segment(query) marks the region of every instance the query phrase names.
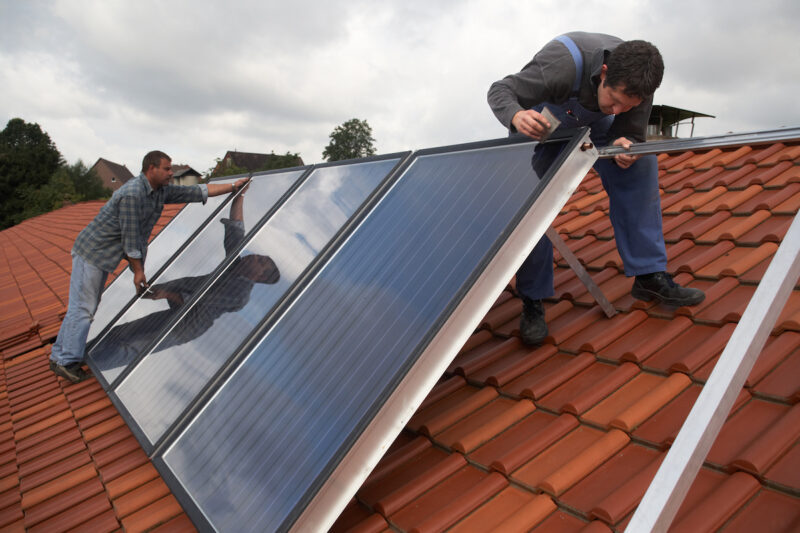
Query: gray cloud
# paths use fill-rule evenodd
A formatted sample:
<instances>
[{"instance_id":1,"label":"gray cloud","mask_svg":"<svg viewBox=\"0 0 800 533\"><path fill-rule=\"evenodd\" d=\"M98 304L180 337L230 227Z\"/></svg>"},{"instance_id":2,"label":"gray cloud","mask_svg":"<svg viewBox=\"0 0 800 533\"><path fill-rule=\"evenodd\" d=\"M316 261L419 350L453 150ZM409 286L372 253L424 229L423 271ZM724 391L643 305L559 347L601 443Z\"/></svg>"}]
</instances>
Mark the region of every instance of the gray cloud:
<instances>
[{"instance_id":1,"label":"gray cloud","mask_svg":"<svg viewBox=\"0 0 800 533\"><path fill-rule=\"evenodd\" d=\"M203 172L227 150L299 152L307 162L317 162L334 126L354 117L369 120L381 153L504 136L504 132L484 103L489 83L521 68L539 47L556 34L575 29L611 33L626 38L645 38L659 45L668 68L655 102L713 114L718 118L697 120L696 135L800 125L800 106L793 97L800 73L794 30L800 20L800 4L786 0L746 3L738 0L724 4L681 0L675 2L544 0L533 3L491 0L429 2L421 0L334 2L302 0L290 3L267 1L224 3L197 1L15 2L0 0L0 122L17 116L39 123L51 136L69 161L82 158L90 164L100 156L135 167L143 152L158 146Z\"/></svg>"}]
</instances>

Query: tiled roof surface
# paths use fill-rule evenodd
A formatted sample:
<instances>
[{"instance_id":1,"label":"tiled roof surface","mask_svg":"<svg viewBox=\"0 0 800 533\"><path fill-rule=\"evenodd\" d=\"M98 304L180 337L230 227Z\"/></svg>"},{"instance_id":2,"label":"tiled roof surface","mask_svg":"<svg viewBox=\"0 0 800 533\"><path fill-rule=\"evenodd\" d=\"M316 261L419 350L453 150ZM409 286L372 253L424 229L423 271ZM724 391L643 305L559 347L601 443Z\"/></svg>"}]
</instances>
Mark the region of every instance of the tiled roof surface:
<instances>
[{"instance_id":1,"label":"tiled roof surface","mask_svg":"<svg viewBox=\"0 0 800 533\"><path fill-rule=\"evenodd\" d=\"M526 348L516 337L521 304L511 283L336 523L333 530L376 531L622 531L706 380L800 205L800 141L659 155L660 179L669 265L678 282L707 291L702 305L675 309L631 299L631 280L623 276L608 217L608 199L595 173L588 174L554 224L620 314L607 319L557 253L556 297L545 302L550 335L542 347ZM89 202L37 217L0 233L0 496L0 528L114 530L189 530L192 526L95 379L74 386L55 378L47 368L47 355L66 303L72 241L101 205ZM788 531L800 529L800 310L800 290L796 288L674 522L673 531Z\"/></svg>"}]
</instances>

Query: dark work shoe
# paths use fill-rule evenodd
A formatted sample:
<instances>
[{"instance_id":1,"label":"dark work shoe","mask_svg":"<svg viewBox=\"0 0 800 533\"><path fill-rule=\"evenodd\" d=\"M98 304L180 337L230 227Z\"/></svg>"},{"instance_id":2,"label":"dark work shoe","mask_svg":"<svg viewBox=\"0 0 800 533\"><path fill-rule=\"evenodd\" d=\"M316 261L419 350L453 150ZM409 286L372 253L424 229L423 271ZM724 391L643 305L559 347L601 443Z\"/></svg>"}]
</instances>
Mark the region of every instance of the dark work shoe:
<instances>
[{"instance_id":1,"label":"dark work shoe","mask_svg":"<svg viewBox=\"0 0 800 533\"><path fill-rule=\"evenodd\" d=\"M523 306L523 310L520 321L520 336L523 343L527 345L536 345L541 344L548 334L548 329L545 320L543 305L541 300L532 300L526 297L522 296Z\"/></svg>"},{"instance_id":2,"label":"dark work shoe","mask_svg":"<svg viewBox=\"0 0 800 533\"><path fill-rule=\"evenodd\" d=\"M50 360L50 369L57 375L65 378L73 383L79 383L90 377L90 374L83 370L80 363L73 363L66 365L61 365L54 361Z\"/></svg>"},{"instance_id":3,"label":"dark work shoe","mask_svg":"<svg viewBox=\"0 0 800 533\"><path fill-rule=\"evenodd\" d=\"M704 292L698 289L688 288L682 287L674 282L669 274L665 272L657 272L652 274L636 276L631 293L634 298L646 301L657 300L666 305L678 307L696 305L700 303L704 300L705 296Z\"/></svg>"}]
</instances>

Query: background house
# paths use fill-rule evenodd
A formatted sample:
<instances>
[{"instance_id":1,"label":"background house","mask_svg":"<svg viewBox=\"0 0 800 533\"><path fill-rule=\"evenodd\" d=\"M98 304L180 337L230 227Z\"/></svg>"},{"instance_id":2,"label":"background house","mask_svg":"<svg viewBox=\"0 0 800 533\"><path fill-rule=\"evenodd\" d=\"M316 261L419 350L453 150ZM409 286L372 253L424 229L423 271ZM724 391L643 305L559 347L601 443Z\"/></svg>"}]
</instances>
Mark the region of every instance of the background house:
<instances>
[{"instance_id":1,"label":"background house","mask_svg":"<svg viewBox=\"0 0 800 533\"><path fill-rule=\"evenodd\" d=\"M176 185L194 185L200 183L202 178L201 174L188 165L172 165L173 175L173 179L172 183Z\"/></svg>"},{"instance_id":2,"label":"background house","mask_svg":"<svg viewBox=\"0 0 800 533\"><path fill-rule=\"evenodd\" d=\"M99 158L95 164L91 168L101 179L105 187L114 191L120 188L125 182L134 177L130 170L125 165L121 165L102 158Z\"/></svg>"}]
</instances>

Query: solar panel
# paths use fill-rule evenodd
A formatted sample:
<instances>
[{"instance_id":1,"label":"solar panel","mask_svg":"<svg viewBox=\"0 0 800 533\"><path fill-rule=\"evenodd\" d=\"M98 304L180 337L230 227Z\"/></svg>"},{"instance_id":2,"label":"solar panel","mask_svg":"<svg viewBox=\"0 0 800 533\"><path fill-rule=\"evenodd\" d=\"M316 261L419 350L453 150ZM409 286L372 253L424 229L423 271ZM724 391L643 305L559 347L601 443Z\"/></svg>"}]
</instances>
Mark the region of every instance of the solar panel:
<instances>
[{"instance_id":1,"label":"solar panel","mask_svg":"<svg viewBox=\"0 0 800 533\"><path fill-rule=\"evenodd\" d=\"M323 530L328 528L463 344L594 161L597 152L580 150L587 134L582 130L569 141L539 145L511 140L416 153L398 179L264 335L235 362L208 401L193 410L194 417L154 461L196 524L216 530Z\"/></svg>"},{"instance_id":2,"label":"solar panel","mask_svg":"<svg viewBox=\"0 0 800 533\"><path fill-rule=\"evenodd\" d=\"M235 243L226 238L226 227L231 226L236 218L233 211L235 206L239 205L243 208L242 233L246 233L259 225L262 219L270 215L273 209L307 169L293 169L289 171L256 176L252 180L239 204L235 200L208 222L194 240L184 248L157 278L149 280L153 288L167 288L171 290L154 290L139 298L121 315L107 332L96 341L88 353L87 361L97 377L109 385L123 372L129 363L133 361L157 339L159 334L200 291L213 273L241 243L243 236Z\"/></svg>"},{"instance_id":3,"label":"solar panel","mask_svg":"<svg viewBox=\"0 0 800 533\"><path fill-rule=\"evenodd\" d=\"M158 272L169 260L217 210L229 198L227 194L208 198L206 204L192 203L185 205L153 239L149 245L146 261L146 272L149 277ZM125 268L104 291L89 332L88 340L90 344L102 331L135 296L133 281L133 274L129 268ZM233 180L221 180L214 183L226 183Z\"/></svg>"},{"instance_id":4,"label":"solar panel","mask_svg":"<svg viewBox=\"0 0 800 533\"><path fill-rule=\"evenodd\" d=\"M400 161L400 156L343 165L317 167L292 196L240 252L240 257L228 266L159 343L120 384L115 391L132 421L142 431L145 442L154 445L167 429L188 406L252 332L287 293L352 215Z\"/></svg>"}]
</instances>

